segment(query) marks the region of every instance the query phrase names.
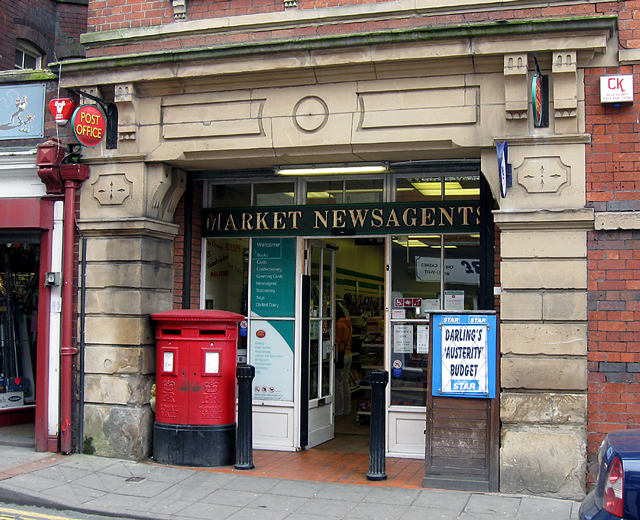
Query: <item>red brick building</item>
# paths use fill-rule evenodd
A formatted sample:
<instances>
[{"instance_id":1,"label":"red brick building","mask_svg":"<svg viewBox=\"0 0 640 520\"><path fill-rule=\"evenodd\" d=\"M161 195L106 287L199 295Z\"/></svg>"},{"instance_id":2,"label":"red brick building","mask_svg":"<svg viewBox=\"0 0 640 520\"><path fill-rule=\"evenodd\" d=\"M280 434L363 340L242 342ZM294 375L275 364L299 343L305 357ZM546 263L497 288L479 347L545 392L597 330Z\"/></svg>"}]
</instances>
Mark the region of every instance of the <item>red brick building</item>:
<instances>
[{"instance_id":1,"label":"red brick building","mask_svg":"<svg viewBox=\"0 0 640 520\"><path fill-rule=\"evenodd\" d=\"M638 111L634 102L613 107L600 105L599 76L617 74L632 75L637 84L637 66L630 60L616 68L590 69L585 81L589 109L586 120L587 131L593 138L587 152L587 173L588 205L596 211L596 229L590 233L588 243L589 293L589 480L593 482L599 444L607 433L614 430L639 427L639 404L638 353L640 349L640 335L638 297L640 286L639 220L640 202L640 175L638 171ZM620 15L620 35L622 52L632 55L638 46L637 35L627 10Z\"/></svg>"},{"instance_id":2,"label":"red brick building","mask_svg":"<svg viewBox=\"0 0 640 520\"><path fill-rule=\"evenodd\" d=\"M68 156L76 142L70 126L57 125L47 104L59 96L58 76L47 69L50 63L85 56L79 36L86 31L87 0L58 1L52 0L0 1L0 149L0 238L2 243L0 313L2 335L0 353L0 427L24 423L35 425L35 449L42 451L71 451L71 423L78 423L78 402L73 400L71 387L78 391L77 374L71 361L75 349L77 300L74 289L77 285L78 244L72 233L77 189L73 186L65 196L65 183L60 176L59 164L71 162ZM87 168L67 163L69 183L74 175L71 170L83 170ZM63 276L69 289L61 290ZM40 149L40 145L48 141L51 146ZM66 221L72 232L63 231ZM64 374L64 383L60 385L61 369Z\"/></svg>"},{"instance_id":3,"label":"red brick building","mask_svg":"<svg viewBox=\"0 0 640 520\"><path fill-rule=\"evenodd\" d=\"M82 186L78 224L88 242L87 331L83 442L100 455L139 458L151 455L154 418L149 404L155 369L155 341L151 313L172 308L228 309L248 316L248 362L264 361L256 336L277 321L291 323L292 331L279 336L290 350L272 357L287 360L276 377L265 369L253 399L257 448L295 450L314 444L314 435L333 435L333 392L317 367L317 384L301 389L313 360L304 365L302 276L323 278L313 268L331 256L337 272L328 315L310 305L318 330L330 331L336 304L344 301L372 331L360 354L392 374L386 396L387 454L425 459L426 468L447 485L578 498L586 491L598 444L608 430L634 425L640 359L636 358L639 215L635 103L614 106L600 101L600 77L633 74L640 61L634 2L466 3L261 0L88 0L88 30L82 37L87 59L70 60L58 68L63 88L77 88L119 107L117 147L84 148L82 161L91 166L91 178ZM430 325L427 309L499 312L498 396L495 400L441 400L430 378L434 360L420 341ZM365 208L397 215L426 214L446 202L466 213L469 200L478 205L478 228L447 228L444 217L434 230L405 230L393 216L375 231L354 227L341 235L340 223L325 233L294 231L278 219L263 233L244 235L232 218L215 232L201 216L229 207L274 214L319 206L335 215ZM261 295L255 277L261 237L294 242L292 315L266 319L254 305ZM316 177L310 168L376 164L382 171L361 176L334 169L332 177ZM495 144L507 141L513 174L510 186L498 164ZM310 340L318 360L332 357L311 327ZM395 305L405 297L422 302L413 309ZM296 178L281 175L291 167L308 167ZM425 258L442 274L429 279ZM23 37L38 26L24 22ZM452 305L455 295L463 297L462 309ZM318 254L316 238L326 243Z\"/></svg>"}]
</instances>

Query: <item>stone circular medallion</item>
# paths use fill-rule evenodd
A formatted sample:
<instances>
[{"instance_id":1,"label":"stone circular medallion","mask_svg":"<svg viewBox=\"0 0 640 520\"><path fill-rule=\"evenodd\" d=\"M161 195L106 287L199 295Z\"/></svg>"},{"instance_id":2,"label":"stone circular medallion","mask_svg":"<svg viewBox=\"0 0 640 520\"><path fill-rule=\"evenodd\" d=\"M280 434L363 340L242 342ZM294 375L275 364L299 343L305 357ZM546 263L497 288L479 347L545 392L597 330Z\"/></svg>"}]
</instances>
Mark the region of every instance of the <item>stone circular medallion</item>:
<instances>
[{"instance_id":1,"label":"stone circular medallion","mask_svg":"<svg viewBox=\"0 0 640 520\"><path fill-rule=\"evenodd\" d=\"M293 112L293 120L294 124L300 131L308 133L313 133L322 129L327 123L329 116L329 112L327 104L320 98L316 96L307 96L298 101L294 107Z\"/></svg>"}]
</instances>

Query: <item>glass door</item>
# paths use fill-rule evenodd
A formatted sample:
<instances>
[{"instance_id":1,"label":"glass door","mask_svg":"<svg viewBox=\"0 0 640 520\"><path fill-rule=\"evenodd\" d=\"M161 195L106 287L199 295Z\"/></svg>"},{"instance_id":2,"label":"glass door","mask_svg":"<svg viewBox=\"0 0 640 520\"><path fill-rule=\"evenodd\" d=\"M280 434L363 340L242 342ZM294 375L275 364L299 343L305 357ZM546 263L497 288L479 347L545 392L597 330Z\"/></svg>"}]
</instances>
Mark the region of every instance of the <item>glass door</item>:
<instances>
[{"instance_id":1,"label":"glass door","mask_svg":"<svg viewBox=\"0 0 640 520\"><path fill-rule=\"evenodd\" d=\"M318 241L308 241L306 251L306 264L305 269L310 281L309 370L309 390L308 447L312 447L334 438L334 352L335 278L335 248Z\"/></svg>"}]
</instances>

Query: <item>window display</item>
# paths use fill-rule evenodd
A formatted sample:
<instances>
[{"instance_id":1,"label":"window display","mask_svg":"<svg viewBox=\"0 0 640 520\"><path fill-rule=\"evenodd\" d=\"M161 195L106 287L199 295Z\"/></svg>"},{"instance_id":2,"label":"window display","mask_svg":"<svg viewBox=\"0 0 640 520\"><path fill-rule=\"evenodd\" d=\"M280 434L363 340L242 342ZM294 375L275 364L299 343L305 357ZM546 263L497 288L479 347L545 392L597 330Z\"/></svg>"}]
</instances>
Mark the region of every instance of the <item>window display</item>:
<instances>
[{"instance_id":1,"label":"window display","mask_svg":"<svg viewBox=\"0 0 640 520\"><path fill-rule=\"evenodd\" d=\"M2 244L0 248L0 409L13 408L35 403L35 380L37 319L39 260L39 246L34 244Z\"/></svg>"}]
</instances>

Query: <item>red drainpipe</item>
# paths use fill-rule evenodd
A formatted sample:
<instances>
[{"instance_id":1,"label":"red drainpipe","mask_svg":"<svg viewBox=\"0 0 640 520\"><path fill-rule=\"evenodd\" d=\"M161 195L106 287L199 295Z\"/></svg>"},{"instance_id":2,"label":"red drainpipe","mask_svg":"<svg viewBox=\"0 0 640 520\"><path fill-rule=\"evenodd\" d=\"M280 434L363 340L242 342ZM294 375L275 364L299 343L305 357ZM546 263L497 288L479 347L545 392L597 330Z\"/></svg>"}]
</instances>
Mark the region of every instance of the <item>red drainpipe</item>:
<instances>
[{"instance_id":1,"label":"red drainpipe","mask_svg":"<svg viewBox=\"0 0 640 520\"><path fill-rule=\"evenodd\" d=\"M89 169L87 165L65 164L59 166L60 177L64 184L64 220L62 310L61 316L62 324L61 353L60 380L60 422L61 428L60 451L66 454L70 453L72 445L71 438L72 378L73 374L72 365L72 356L79 352L73 345L73 282L74 264L76 192L81 187L81 183L89 177Z\"/></svg>"}]
</instances>

